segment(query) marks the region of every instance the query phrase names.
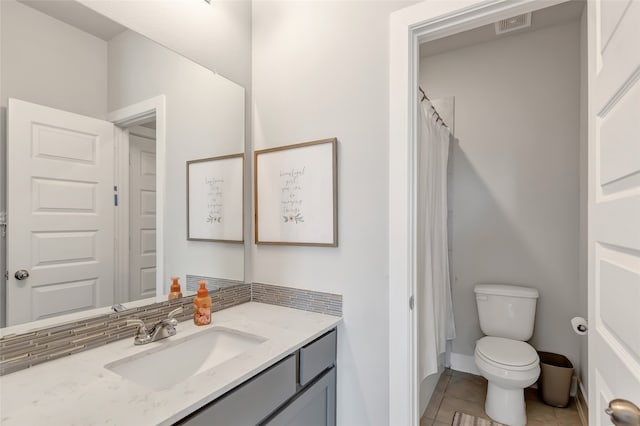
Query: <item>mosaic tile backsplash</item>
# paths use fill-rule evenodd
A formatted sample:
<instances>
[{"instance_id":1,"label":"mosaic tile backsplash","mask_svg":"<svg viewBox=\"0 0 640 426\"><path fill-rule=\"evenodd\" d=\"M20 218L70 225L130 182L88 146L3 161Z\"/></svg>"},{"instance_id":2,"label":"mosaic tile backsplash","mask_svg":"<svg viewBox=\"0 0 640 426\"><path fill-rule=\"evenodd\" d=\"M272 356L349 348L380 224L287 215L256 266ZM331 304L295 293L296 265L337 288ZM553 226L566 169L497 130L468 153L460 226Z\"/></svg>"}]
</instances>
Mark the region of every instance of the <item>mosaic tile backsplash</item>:
<instances>
[{"instance_id":1,"label":"mosaic tile backsplash","mask_svg":"<svg viewBox=\"0 0 640 426\"><path fill-rule=\"evenodd\" d=\"M231 280L230 279L218 278L186 274L186 287L188 291L197 291L199 287L199 282L203 280L207 282L206 288L211 292L224 288L245 284L243 281Z\"/></svg>"},{"instance_id":2,"label":"mosaic tile backsplash","mask_svg":"<svg viewBox=\"0 0 640 426\"><path fill-rule=\"evenodd\" d=\"M0 339L0 375L4 375L52 360L107 344L125 338L132 338L136 331L136 326L125 326L126 319L138 318L143 320L148 327L167 317L168 312L182 305L184 312L175 318L181 321L191 319L193 314L193 295L179 299L162 302L78 321L27 333L5 336ZM246 284L233 281L187 275L187 289L194 282L197 290L197 282L203 279L208 281L213 312L251 301L272 304L338 316L342 316L342 296L338 295L257 283Z\"/></svg>"},{"instance_id":3,"label":"mosaic tile backsplash","mask_svg":"<svg viewBox=\"0 0 640 426\"><path fill-rule=\"evenodd\" d=\"M113 342L120 339L133 337L136 331L136 326L125 326L126 319L137 318L142 319L146 325L151 325L166 317L169 312L182 305L185 312L176 317L179 321L192 317L193 296L167 302L158 303L121 312L101 316L23 334L5 336L0 341L0 375L6 374L61 357L69 355Z\"/></svg>"},{"instance_id":4,"label":"mosaic tile backsplash","mask_svg":"<svg viewBox=\"0 0 640 426\"><path fill-rule=\"evenodd\" d=\"M279 286L267 284L252 283L252 301L300 309L325 314L336 316L342 316L342 295Z\"/></svg>"}]
</instances>

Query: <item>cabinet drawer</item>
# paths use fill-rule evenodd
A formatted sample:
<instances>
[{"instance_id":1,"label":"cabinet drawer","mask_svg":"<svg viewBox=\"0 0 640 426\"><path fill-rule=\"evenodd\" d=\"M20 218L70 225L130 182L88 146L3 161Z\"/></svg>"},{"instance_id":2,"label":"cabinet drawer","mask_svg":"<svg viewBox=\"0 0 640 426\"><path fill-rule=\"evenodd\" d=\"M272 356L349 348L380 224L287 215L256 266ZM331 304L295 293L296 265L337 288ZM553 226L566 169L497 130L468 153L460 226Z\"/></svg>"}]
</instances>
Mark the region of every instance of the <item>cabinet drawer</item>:
<instances>
[{"instance_id":1,"label":"cabinet drawer","mask_svg":"<svg viewBox=\"0 0 640 426\"><path fill-rule=\"evenodd\" d=\"M289 357L215 401L178 423L191 426L210 425L239 426L252 426L257 424L275 410L283 403L296 393L296 364L294 354Z\"/></svg>"},{"instance_id":2,"label":"cabinet drawer","mask_svg":"<svg viewBox=\"0 0 640 426\"><path fill-rule=\"evenodd\" d=\"M334 365L336 357L336 331L335 329L311 343L300 349L299 358L299 381L300 385L304 386L326 369Z\"/></svg>"}]
</instances>

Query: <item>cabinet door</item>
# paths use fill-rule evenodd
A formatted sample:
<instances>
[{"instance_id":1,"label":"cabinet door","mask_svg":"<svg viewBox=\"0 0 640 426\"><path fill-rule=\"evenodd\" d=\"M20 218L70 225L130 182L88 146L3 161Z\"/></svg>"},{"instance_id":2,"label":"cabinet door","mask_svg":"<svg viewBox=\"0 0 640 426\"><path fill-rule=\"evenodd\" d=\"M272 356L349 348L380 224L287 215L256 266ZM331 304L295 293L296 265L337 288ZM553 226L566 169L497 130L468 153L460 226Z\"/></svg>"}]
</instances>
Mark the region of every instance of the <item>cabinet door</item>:
<instances>
[{"instance_id":1,"label":"cabinet door","mask_svg":"<svg viewBox=\"0 0 640 426\"><path fill-rule=\"evenodd\" d=\"M265 422L262 426L335 426L336 420L336 376L335 367L333 367L299 394L294 400Z\"/></svg>"}]
</instances>

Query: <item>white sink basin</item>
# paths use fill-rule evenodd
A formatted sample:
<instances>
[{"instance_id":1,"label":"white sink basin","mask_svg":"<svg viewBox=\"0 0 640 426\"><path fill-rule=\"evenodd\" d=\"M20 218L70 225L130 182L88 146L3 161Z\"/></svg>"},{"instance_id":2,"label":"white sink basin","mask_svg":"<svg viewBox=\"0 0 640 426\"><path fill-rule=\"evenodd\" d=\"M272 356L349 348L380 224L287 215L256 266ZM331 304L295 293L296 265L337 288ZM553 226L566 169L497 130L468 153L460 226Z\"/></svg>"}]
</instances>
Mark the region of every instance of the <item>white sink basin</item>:
<instances>
[{"instance_id":1,"label":"white sink basin","mask_svg":"<svg viewBox=\"0 0 640 426\"><path fill-rule=\"evenodd\" d=\"M214 328L182 338L171 337L149 345L155 346L147 350L105 365L106 368L126 379L155 390L165 389L188 378L205 371L257 346L266 340L262 337L224 328Z\"/></svg>"}]
</instances>

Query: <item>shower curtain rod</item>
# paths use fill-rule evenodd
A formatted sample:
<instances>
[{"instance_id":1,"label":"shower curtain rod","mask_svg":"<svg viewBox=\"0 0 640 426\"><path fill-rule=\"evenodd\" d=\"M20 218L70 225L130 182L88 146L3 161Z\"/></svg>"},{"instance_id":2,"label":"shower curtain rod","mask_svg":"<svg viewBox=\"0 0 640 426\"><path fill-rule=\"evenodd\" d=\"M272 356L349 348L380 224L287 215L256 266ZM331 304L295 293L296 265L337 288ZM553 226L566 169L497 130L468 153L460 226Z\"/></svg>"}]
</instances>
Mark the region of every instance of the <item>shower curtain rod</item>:
<instances>
[{"instance_id":1,"label":"shower curtain rod","mask_svg":"<svg viewBox=\"0 0 640 426\"><path fill-rule=\"evenodd\" d=\"M419 86L419 90L423 96L423 97L420 102L424 101L425 99L429 101L431 104L431 108L436 116L436 124L439 119L445 127L449 127L447 125L442 118L431 102L431 101L426 94L423 89Z\"/></svg>"}]
</instances>

